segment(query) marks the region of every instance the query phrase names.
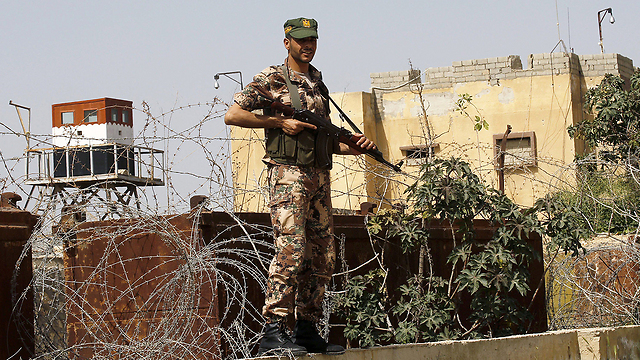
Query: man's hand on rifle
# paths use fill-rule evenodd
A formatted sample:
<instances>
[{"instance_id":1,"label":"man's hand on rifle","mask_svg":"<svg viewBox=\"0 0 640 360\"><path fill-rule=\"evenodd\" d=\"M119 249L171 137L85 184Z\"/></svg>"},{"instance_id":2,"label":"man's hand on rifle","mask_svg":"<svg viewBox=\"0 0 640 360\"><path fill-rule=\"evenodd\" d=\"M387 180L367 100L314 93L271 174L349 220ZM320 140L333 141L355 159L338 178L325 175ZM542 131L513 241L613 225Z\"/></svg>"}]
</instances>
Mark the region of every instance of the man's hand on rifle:
<instances>
[{"instance_id":1,"label":"man's hand on rifle","mask_svg":"<svg viewBox=\"0 0 640 360\"><path fill-rule=\"evenodd\" d=\"M279 124L283 131L288 135L295 135L299 133L306 128L314 130L318 128L315 125L305 122L294 119L290 117L281 117L279 120Z\"/></svg>"},{"instance_id":2,"label":"man's hand on rifle","mask_svg":"<svg viewBox=\"0 0 640 360\"><path fill-rule=\"evenodd\" d=\"M368 150L375 149L377 148L375 144L363 134L355 133L352 138L357 145L359 145L362 151L356 148L351 147L343 143L340 143L340 153L343 155L358 155L362 154Z\"/></svg>"},{"instance_id":3,"label":"man's hand on rifle","mask_svg":"<svg viewBox=\"0 0 640 360\"><path fill-rule=\"evenodd\" d=\"M295 135L297 134L306 128L316 129L316 126L312 124L300 121L289 116L284 116L279 114L274 116L258 115L243 109L235 102L229 109L225 116L225 123L228 125L233 125L248 128L282 128L285 133L289 135Z\"/></svg>"}]
</instances>

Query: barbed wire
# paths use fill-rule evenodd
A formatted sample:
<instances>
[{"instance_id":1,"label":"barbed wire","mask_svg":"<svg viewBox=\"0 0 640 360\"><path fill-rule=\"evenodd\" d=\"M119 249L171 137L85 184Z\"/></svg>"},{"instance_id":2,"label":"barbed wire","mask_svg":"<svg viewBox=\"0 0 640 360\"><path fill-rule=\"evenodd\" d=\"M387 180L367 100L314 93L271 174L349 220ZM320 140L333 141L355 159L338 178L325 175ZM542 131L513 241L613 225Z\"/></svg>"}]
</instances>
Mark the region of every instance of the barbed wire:
<instances>
[{"instance_id":1,"label":"barbed wire","mask_svg":"<svg viewBox=\"0 0 640 360\"><path fill-rule=\"evenodd\" d=\"M140 132L130 141L148 147L162 149L167 156L162 166L165 182L163 187L139 186L137 202L125 204L114 196L86 196L91 193L117 191L97 184L82 188L73 186L55 194L46 191L31 193L22 165L27 160L23 154L0 154L6 176L0 177L0 190L20 192L32 205L28 210L38 214L39 220L16 266L16 274L32 263L33 277L27 289L19 289L14 281L15 319L29 321L20 314L33 296L35 315L34 332L36 349L33 359L86 358L111 358L160 359L219 358L236 359L250 357L260 337L261 305L251 301L254 290L265 291L266 275L273 249L270 227L247 223L235 215L240 211L256 211L268 202L265 173L248 174L243 180L238 177L238 168L249 164L247 146L262 152L263 135L255 131L248 137L231 135L221 120L228 106L215 98L213 102L182 105L155 116L147 103L134 110L144 118ZM601 244L591 248L583 258L565 257L547 265L554 280L547 290L549 299L564 295L565 301L551 313L550 328L637 320L637 280L628 269L637 269L637 245L627 241L615 245ZM354 213L362 200L377 202L378 208L404 202L402 191L414 181L394 173L360 156L335 161L332 182L345 185L333 188L333 198L344 203L344 213ZM566 164L555 158L538 156L537 161L551 167L538 167L536 171L526 167L510 170L509 179L523 183L536 195L562 189L575 183L576 164ZM459 157L468 161L491 187L496 184L493 143L439 143L438 157ZM331 284L324 304L323 335L330 329L329 316L333 310L332 298L359 264L347 264L344 258L344 237L338 236L341 256L338 283ZM200 218L213 211L226 214L232 220L231 225L208 238L204 238ZM605 280L592 271L598 257L613 250L623 253ZM30 134L31 141L41 147L53 147L51 134ZM21 135L3 123L1 137ZM189 200L203 194L207 200L192 208ZM373 256L363 262L380 262L383 255L374 249ZM419 163L406 167L411 174L418 174ZM475 159L478 149L487 161ZM581 322L576 322L575 314L581 314ZM544 181L537 172L544 171ZM614 285L621 280L625 286Z\"/></svg>"},{"instance_id":2,"label":"barbed wire","mask_svg":"<svg viewBox=\"0 0 640 360\"><path fill-rule=\"evenodd\" d=\"M231 143L247 140L231 136L221 119L228 107L215 99L212 103L189 104L155 116L146 102L134 110L144 118L141 130L133 139L122 139L151 148L161 148L167 156L161 167L166 184L161 187L145 185L137 186L135 201L123 202L117 195L124 187L137 185L118 182L109 187L102 183L85 186L69 182L62 190L38 185L35 192L27 183L30 176L24 173L25 154L1 158L7 175L1 179L2 190L20 193L39 220L16 265L15 274L32 266L33 278L26 288L19 288L15 275L13 285L15 316L25 336L29 337L29 319L21 312L33 300L35 317L33 334L36 347L32 359L87 358L124 358L147 359L223 358L234 359L250 357L255 349L264 319L251 291L265 292L266 275L273 252L270 227L247 223L236 216L234 204L243 192L250 196L265 198L267 193L262 174L252 181L259 186L232 186L233 156L246 150L239 146L233 154ZM216 234L204 237L200 219L213 211L228 215L234 223ZM349 171L369 174L368 163L360 159L347 163L336 161L336 167L342 169L336 181L346 178ZM53 148L53 137L49 134L30 134L32 148ZM331 290L325 302L324 334L329 328L328 317L333 310ZM367 182L335 195L349 197L356 193L366 193ZM207 199L194 208L189 207L190 198L203 194ZM4 124L1 136L21 135ZM260 147L263 139L257 135L252 141ZM391 175L382 181L399 181Z\"/></svg>"},{"instance_id":3,"label":"barbed wire","mask_svg":"<svg viewBox=\"0 0 640 360\"><path fill-rule=\"evenodd\" d=\"M602 235L585 244L586 251L576 258L568 256L560 256L553 264L549 264L551 269L547 288L548 298L556 301L548 301L550 327L556 329L613 326L635 324L640 324L640 292L638 272L640 250L633 237Z\"/></svg>"},{"instance_id":4,"label":"barbed wire","mask_svg":"<svg viewBox=\"0 0 640 360\"><path fill-rule=\"evenodd\" d=\"M198 220L202 213L214 209L232 214L233 194L228 174L230 151L228 134L220 119L226 109L218 99L213 102L181 106L155 116L145 102L138 111L146 118L139 134L133 139L122 139L149 147L161 147L168 156L161 165L166 185L162 187L140 186L137 190L139 197L135 203L124 203L115 196L91 194L119 192L118 186L133 185L120 183L107 188L100 183L86 187L71 183L58 193L46 186L39 186L40 192L30 193L27 174L22 173L25 156L2 157L7 176L2 178L2 190L18 192L29 200L30 211L38 214L39 220L16 266L16 274L33 263L33 276L28 288L19 289L14 278L15 318L24 322L21 327L28 337L28 319L21 316L21 311L33 300L35 316L34 340L36 347L32 359L87 358L112 358L116 353L119 358L144 359L237 358L249 357L260 333L247 326L248 322L263 323L258 306L248 301L249 280L263 286L272 248L267 235L271 231L239 221L228 229L245 228L242 236L230 236L228 232L223 232L204 242ZM52 136L48 134L30 134L34 147L53 147ZM189 211L189 198L204 193L208 199ZM8 130L0 135L17 135L7 126Z\"/></svg>"}]
</instances>

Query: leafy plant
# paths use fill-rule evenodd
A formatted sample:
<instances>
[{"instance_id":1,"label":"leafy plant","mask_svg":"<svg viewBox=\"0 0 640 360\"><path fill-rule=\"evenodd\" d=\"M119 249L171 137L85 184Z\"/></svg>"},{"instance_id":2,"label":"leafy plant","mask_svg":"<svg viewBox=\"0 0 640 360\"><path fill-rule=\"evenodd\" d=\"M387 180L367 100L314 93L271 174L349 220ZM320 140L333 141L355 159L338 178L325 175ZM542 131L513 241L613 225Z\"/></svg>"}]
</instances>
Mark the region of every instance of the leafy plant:
<instances>
[{"instance_id":1,"label":"leafy plant","mask_svg":"<svg viewBox=\"0 0 640 360\"><path fill-rule=\"evenodd\" d=\"M581 122L568 128L569 135L574 138L582 139L589 145L593 147L601 147L600 158L610 161L619 161L633 156L637 157L640 151L640 71L636 70L627 85L621 77L607 74L598 86L588 90L585 96L585 111L593 116L586 118Z\"/></svg>"},{"instance_id":2,"label":"leafy plant","mask_svg":"<svg viewBox=\"0 0 640 360\"><path fill-rule=\"evenodd\" d=\"M474 124L474 130L479 131L483 129L488 130L489 126L488 122L483 118L479 115L471 116L468 111L468 109L471 105L476 111L478 110L472 102L473 98L470 94L466 93L460 95L454 106L454 110L458 112L472 120Z\"/></svg>"},{"instance_id":3,"label":"leafy plant","mask_svg":"<svg viewBox=\"0 0 640 360\"><path fill-rule=\"evenodd\" d=\"M589 115L581 122L568 128L571 137L583 140L596 151L584 157L578 157L576 161L579 165L577 188L559 192L553 196L576 210L595 232L620 233L635 231L639 223L640 186L637 175L640 162L640 70L636 70L627 84L620 76L607 74L598 86L588 90L585 96L585 110Z\"/></svg>"},{"instance_id":4,"label":"leafy plant","mask_svg":"<svg viewBox=\"0 0 640 360\"><path fill-rule=\"evenodd\" d=\"M369 272L363 276L356 276L348 281L346 293L340 294L336 299L337 313L345 319L347 323L344 332L344 336L348 339L357 341L359 346L364 348L373 346L391 339L393 330L387 326L387 314L385 309L387 300L386 289L384 283L385 273L380 269Z\"/></svg>"},{"instance_id":5,"label":"leafy plant","mask_svg":"<svg viewBox=\"0 0 640 360\"><path fill-rule=\"evenodd\" d=\"M419 276L414 276L408 280L407 284L401 286L399 290L401 297L392 310L393 314L398 318L398 325L395 331L395 342L400 343L411 343L423 341L442 340L454 339L460 336L460 332L456 330L450 314L455 308L453 301L447 295L448 284L446 280L436 276L426 279Z\"/></svg>"},{"instance_id":6,"label":"leafy plant","mask_svg":"<svg viewBox=\"0 0 640 360\"><path fill-rule=\"evenodd\" d=\"M407 189L407 207L403 209L385 209L370 219L368 226L370 232L383 239L396 237L404 253L420 252L420 256L428 257L429 221L441 221L450 226L454 247L446 259L451 269L447 278L435 276L431 270L425 271L420 267L419 273L408 277L407 283L394 290L399 293L395 304L386 304L387 294L381 290L385 285L376 280L382 275L369 274L365 277L355 277L348 285L346 294L340 298L341 313L347 320L346 338L357 339L364 347L392 339L399 343L498 336L524 332L532 317L527 307L516 299L530 294L528 264L541 257L526 240L533 233L548 235L555 247L576 254L580 247L580 238L586 235L586 231L576 229L571 225L580 224L578 212L552 197L540 201L533 208L522 208L496 190L485 186L466 162L456 158L446 159L435 159L423 166L419 179ZM495 227L493 238L484 242L475 239L474 219L488 219ZM465 320L460 318L461 308L469 306L470 314ZM384 327L385 313L392 315L388 319L395 328ZM462 305L461 298L471 299L470 303Z\"/></svg>"}]
</instances>

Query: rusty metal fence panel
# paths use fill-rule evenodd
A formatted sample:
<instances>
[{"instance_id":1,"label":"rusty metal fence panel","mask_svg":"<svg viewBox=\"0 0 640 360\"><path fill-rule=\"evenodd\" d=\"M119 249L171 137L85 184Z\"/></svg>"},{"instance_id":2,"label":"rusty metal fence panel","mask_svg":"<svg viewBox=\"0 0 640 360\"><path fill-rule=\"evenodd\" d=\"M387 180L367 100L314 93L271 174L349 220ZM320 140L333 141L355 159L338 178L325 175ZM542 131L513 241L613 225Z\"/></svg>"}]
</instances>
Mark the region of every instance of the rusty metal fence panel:
<instances>
[{"instance_id":1,"label":"rusty metal fence panel","mask_svg":"<svg viewBox=\"0 0 640 360\"><path fill-rule=\"evenodd\" d=\"M198 266L189 263L186 252L198 247L188 243L201 240L200 236L192 233L193 225L186 215L152 219L129 219L82 223L64 255L67 314L68 357L81 359L100 357L129 359L136 357L136 352L144 351L146 359L155 352L159 358L210 359L219 353L219 341L215 279Z\"/></svg>"},{"instance_id":2,"label":"rusty metal fence panel","mask_svg":"<svg viewBox=\"0 0 640 360\"><path fill-rule=\"evenodd\" d=\"M10 207L0 207L0 283L4 289L0 293L0 359L6 359L10 357L27 359L34 352L34 322L33 293L24 289L28 289L32 277L31 266L31 251L24 255L23 266L13 282L14 270L16 264L22 255L24 246L29 238L38 218L29 212ZM12 295L25 297L18 308L14 309Z\"/></svg>"},{"instance_id":3,"label":"rusty metal fence panel","mask_svg":"<svg viewBox=\"0 0 640 360\"><path fill-rule=\"evenodd\" d=\"M220 331L228 331L242 321L248 339L242 339L243 343L256 344L263 326L260 309L264 301L264 281L272 248L270 219L267 213L228 213L204 211L196 213L171 216L83 222L66 236L63 253L66 321L66 356L75 359L100 357L117 358L136 358L136 352L145 352L143 358L148 358L155 352L160 357L199 359L224 357L237 350L228 334L222 337ZM347 276L361 275L381 265L389 270L387 286L390 296L418 267L418 254L403 254L397 239L373 241L366 230L366 216L336 215L333 220L337 253L336 271L330 291L342 291ZM452 232L448 225L435 222L429 225L431 257L434 274L441 276L450 272L446 259L452 248ZM530 268L530 289L541 288L533 302L530 295L519 300L531 307L534 318L530 328L531 333L547 329L542 263L533 263ZM494 229L487 221L476 221L476 238L480 241L492 239ZM331 341L345 345L341 326L331 326L329 336ZM243 299L230 298L236 294L229 279L242 279ZM214 249L223 253L225 247L234 248L224 255L200 256L197 252L202 249ZM529 241L538 252L542 253L542 240L533 236ZM385 258L372 260L381 247L385 248ZM251 266L233 267L233 260ZM332 316L329 322L334 325L342 321ZM224 274L228 279L215 278L216 274ZM258 255L254 257L242 255L254 252ZM254 273L242 272L250 267ZM469 312L463 309L462 318ZM246 350L255 354L255 348Z\"/></svg>"}]
</instances>

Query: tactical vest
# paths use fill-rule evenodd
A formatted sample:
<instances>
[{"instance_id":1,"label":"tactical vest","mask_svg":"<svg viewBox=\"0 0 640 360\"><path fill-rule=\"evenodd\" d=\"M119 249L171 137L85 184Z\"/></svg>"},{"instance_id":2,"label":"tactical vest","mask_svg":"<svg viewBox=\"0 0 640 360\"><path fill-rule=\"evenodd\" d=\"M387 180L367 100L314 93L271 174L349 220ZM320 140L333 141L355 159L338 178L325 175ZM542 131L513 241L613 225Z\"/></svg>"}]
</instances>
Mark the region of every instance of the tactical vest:
<instances>
[{"instance_id":1,"label":"tactical vest","mask_svg":"<svg viewBox=\"0 0 640 360\"><path fill-rule=\"evenodd\" d=\"M330 136L325 132L318 130L305 129L296 135L288 135L280 128L266 129L266 153L273 160L278 163L290 165L305 166L310 166L321 169L332 169L332 154L337 152L339 144ZM284 78L288 88L293 108L298 109L302 109L300 97L297 86L291 83L286 65L282 65L281 68L284 73Z\"/></svg>"}]
</instances>

